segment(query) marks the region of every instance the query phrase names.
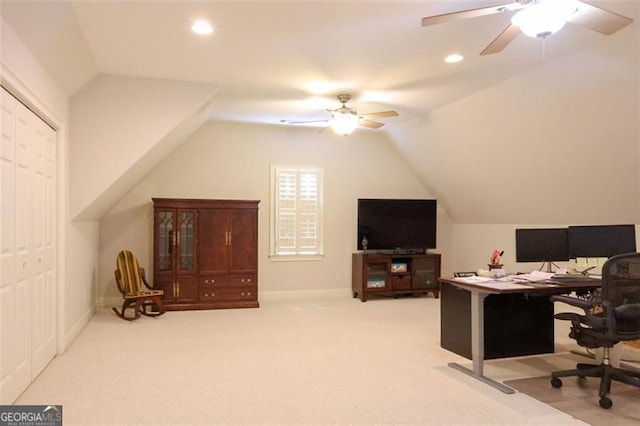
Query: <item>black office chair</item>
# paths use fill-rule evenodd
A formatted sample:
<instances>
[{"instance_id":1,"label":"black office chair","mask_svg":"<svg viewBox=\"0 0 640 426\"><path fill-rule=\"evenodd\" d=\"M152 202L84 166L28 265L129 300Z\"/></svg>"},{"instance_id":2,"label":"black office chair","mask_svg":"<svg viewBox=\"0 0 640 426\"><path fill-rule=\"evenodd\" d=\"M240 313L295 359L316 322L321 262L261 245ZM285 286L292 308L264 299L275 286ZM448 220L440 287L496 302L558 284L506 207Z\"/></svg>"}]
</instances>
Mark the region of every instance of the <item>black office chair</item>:
<instances>
[{"instance_id":1,"label":"black office chair","mask_svg":"<svg viewBox=\"0 0 640 426\"><path fill-rule=\"evenodd\" d=\"M603 348L604 353L602 363L598 365L579 363L576 369L552 372L551 386L558 389L563 385L559 377L577 376L582 379L586 377L600 377L599 403L602 408L609 409L613 403L607 396L609 394L612 380L626 383L640 388L640 370L631 370L610 366L609 351L614 345L622 341L635 340L640 338L640 253L630 253L613 256L602 266L602 286L601 293L592 295L587 300L568 296L552 296L551 300L565 303L583 309L584 314L572 313L560 313L554 316L558 319L572 321L571 330L569 336L575 339L579 345L588 348Z\"/></svg>"}]
</instances>

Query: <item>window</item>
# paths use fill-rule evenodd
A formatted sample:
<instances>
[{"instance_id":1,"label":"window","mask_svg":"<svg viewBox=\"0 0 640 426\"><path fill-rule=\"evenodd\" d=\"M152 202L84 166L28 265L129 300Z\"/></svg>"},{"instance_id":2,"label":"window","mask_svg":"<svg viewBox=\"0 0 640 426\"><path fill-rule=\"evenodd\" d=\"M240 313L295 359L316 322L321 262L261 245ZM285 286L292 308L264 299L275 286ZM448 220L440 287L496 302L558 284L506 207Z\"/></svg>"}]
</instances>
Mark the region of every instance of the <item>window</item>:
<instances>
[{"instance_id":1,"label":"window","mask_svg":"<svg viewBox=\"0 0 640 426\"><path fill-rule=\"evenodd\" d=\"M271 203L270 256L275 259L294 260L320 259L323 254L322 233L322 169L314 167L303 167L271 166Z\"/></svg>"}]
</instances>

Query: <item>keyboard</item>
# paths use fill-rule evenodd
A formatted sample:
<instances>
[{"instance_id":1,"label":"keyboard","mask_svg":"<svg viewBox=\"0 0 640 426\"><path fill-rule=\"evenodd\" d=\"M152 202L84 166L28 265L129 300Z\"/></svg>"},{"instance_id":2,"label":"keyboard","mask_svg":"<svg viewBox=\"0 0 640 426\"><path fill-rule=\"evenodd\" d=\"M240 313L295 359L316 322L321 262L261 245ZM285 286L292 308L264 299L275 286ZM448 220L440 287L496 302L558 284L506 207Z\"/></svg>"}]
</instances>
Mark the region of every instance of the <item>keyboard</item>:
<instances>
[{"instance_id":1,"label":"keyboard","mask_svg":"<svg viewBox=\"0 0 640 426\"><path fill-rule=\"evenodd\" d=\"M556 274L551 277L550 280L563 283L580 282L590 282L601 281L601 279L599 278L587 276L580 274Z\"/></svg>"}]
</instances>

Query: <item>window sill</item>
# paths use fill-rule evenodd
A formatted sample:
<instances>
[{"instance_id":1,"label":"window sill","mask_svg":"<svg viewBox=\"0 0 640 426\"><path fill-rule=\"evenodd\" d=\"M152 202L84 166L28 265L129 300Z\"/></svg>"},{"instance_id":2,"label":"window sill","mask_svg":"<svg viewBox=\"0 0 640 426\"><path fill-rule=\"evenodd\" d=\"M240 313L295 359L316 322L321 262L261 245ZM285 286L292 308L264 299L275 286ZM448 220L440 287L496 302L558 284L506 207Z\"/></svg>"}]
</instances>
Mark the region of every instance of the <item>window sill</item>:
<instances>
[{"instance_id":1,"label":"window sill","mask_svg":"<svg viewBox=\"0 0 640 426\"><path fill-rule=\"evenodd\" d=\"M324 254L308 255L278 255L270 254L268 258L272 261L279 262L293 261L291 262L302 261L320 261L324 259Z\"/></svg>"}]
</instances>

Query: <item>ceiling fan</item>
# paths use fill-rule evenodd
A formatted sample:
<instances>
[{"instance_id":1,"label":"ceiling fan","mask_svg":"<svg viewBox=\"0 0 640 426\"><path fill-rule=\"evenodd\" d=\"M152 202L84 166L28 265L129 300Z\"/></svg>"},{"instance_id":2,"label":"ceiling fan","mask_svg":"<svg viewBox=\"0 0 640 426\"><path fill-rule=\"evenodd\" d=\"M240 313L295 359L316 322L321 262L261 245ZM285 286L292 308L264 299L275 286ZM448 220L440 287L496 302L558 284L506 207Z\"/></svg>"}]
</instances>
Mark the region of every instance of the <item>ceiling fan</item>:
<instances>
[{"instance_id":1,"label":"ceiling fan","mask_svg":"<svg viewBox=\"0 0 640 426\"><path fill-rule=\"evenodd\" d=\"M377 129L385 125L376 121L369 120L374 119L399 116L397 112L392 110L375 112L362 114L358 114L356 110L346 105L351 99L351 94L338 94L337 97L342 106L333 110L327 110L331 115L329 119L322 120L300 121L291 121L283 120L281 121L290 124L298 124L317 123L324 122L336 132L340 135L346 136L350 134L359 126Z\"/></svg>"},{"instance_id":2,"label":"ceiling fan","mask_svg":"<svg viewBox=\"0 0 640 426\"><path fill-rule=\"evenodd\" d=\"M606 35L611 35L633 22L632 19L578 0L517 0L513 2L501 5L472 9L426 17L422 19L422 27L462 19L472 18L506 12L514 12L510 25L491 42L479 55L485 55L494 54L500 52L522 32L529 36L534 37L544 38L554 33L562 28L567 21L596 31Z\"/></svg>"}]
</instances>

